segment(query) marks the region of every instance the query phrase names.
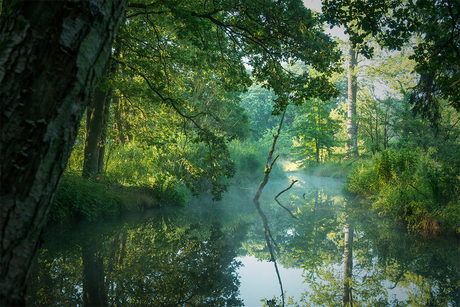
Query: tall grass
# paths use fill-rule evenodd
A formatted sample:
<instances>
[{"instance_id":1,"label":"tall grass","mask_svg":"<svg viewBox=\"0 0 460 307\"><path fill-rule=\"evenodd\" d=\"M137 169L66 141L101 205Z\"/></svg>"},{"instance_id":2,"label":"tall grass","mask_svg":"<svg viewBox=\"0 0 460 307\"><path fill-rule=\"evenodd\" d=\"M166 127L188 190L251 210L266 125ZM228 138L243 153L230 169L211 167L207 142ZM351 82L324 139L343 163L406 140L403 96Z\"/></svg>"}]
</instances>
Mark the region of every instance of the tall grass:
<instances>
[{"instance_id":1,"label":"tall grass","mask_svg":"<svg viewBox=\"0 0 460 307\"><path fill-rule=\"evenodd\" d=\"M77 172L73 170L67 170L63 177L50 211L49 220L53 222L61 222L69 219L82 218L88 220L94 220L99 217L106 215L113 215L119 212L120 195L116 193L105 184L93 179L83 179L81 172Z\"/></svg>"},{"instance_id":2,"label":"tall grass","mask_svg":"<svg viewBox=\"0 0 460 307\"><path fill-rule=\"evenodd\" d=\"M165 205L185 205L190 195L182 181L168 170L169 165L162 160L168 160L162 152L153 147L142 147L132 141L123 146L118 146L107 153L108 157L105 173L99 174L93 178L85 179L81 176L83 160L83 146L75 146L70 158L52 207L49 218L51 222L60 222L70 219L80 218L88 220L94 220L103 216L117 215L125 211L138 211L147 208Z\"/></svg>"},{"instance_id":3,"label":"tall grass","mask_svg":"<svg viewBox=\"0 0 460 307\"><path fill-rule=\"evenodd\" d=\"M405 219L411 226L427 231L435 231L442 228L454 230L460 232L460 154L450 162L434 159L434 149L426 152L416 149L407 148L398 150L390 149L375 155L372 159L364 161L351 172L347 178L346 189L350 192L369 199L373 209L388 216Z\"/></svg>"}]
</instances>

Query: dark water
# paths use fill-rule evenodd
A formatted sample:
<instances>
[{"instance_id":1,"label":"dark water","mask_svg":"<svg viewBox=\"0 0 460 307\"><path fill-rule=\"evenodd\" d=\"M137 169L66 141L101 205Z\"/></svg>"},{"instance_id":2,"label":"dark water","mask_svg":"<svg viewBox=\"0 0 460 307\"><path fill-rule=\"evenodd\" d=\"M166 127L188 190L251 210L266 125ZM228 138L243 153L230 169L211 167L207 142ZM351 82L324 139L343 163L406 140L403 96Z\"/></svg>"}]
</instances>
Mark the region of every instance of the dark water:
<instances>
[{"instance_id":1,"label":"dark water","mask_svg":"<svg viewBox=\"0 0 460 307\"><path fill-rule=\"evenodd\" d=\"M264 306L262 300L277 298L280 302L280 289L273 263L267 261L270 257L264 238L262 223L252 202L257 183L253 189L232 190L222 202L214 203L204 198L196 200L182 209L166 208L108 221L62 225L48 229L36 263L31 273L27 296L27 305L59 306ZM341 193L342 183L336 180L292 174L288 180L271 180L262 197L261 204L268 218L273 238L277 244L275 251L286 296L286 306L342 306L343 301L352 301L353 306L460 306L460 244L455 238L442 236L427 238L407 230L397 222L384 219L358 208ZM279 200L296 215L296 220L276 204L273 197L288 186L293 179L300 180L293 188L280 196Z\"/></svg>"}]
</instances>

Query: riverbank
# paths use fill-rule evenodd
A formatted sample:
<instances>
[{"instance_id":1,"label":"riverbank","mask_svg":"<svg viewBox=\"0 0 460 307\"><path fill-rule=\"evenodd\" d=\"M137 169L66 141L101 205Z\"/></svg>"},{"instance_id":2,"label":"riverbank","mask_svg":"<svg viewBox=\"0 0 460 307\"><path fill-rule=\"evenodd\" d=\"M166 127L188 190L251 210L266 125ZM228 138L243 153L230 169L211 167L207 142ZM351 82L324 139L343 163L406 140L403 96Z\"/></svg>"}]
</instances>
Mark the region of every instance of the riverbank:
<instances>
[{"instance_id":1,"label":"riverbank","mask_svg":"<svg viewBox=\"0 0 460 307\"><path fill-rule=\"evenodd\" d=\"M126 212L141 212L151 208L156 208L165 205L181 206L187 202L190 197L190 194L185 187L173 177L163 174L157 177L149 183L145 182L135 185L124 185L107 176L100 175L94 178L84 179L79 172L71 171L67 171L62 178L60 187L53 202L49 217L49 223L61 223L66 221L82 219L83 220L93 221L104 217L120 215Z\"/></svg>"},{"instance_id":2,"label":"riverbank","mask_svg":"<svg viewBox=\"0 0 460 307\"><path fill-rule=\"evenodd\" d=\"M361 158L347 160L340 162L329 162L297 171L306 174L321 177L344 178L346 182L344 188L345 192L357 198L359 207L366 208L390 219L405 221L407 227L429 236L434 236L443 232L460 234L460 158L456 156L446 156L441 159L432 151L424 152L420 150L404 149L400 150L387 150L377 154L371 158Z\"/></svg>"},{"instance_id":3,"label":"riverbank","mask_svg":"<svg viewBox=\"0 0 460 307\"><path fill-rule=\"evenodd\" d=\"M383 215L393 219L402 219L412 228L428 235L435 235L441 232L453 232L460 235L460 153L441 157L433 151L425 152L419 149L390 149L381 152L366 160L357 161L354 168L347 176L345 187L346 191L361 198L361 204Z\"/></svg>"},{"instance_id":4,"label":"riverbank","mask_svg":"<svg viewBox=\"0 0 460 307\"><path fill-rule=\"evenodd\" d=\"M62 179L51 209L48 222L52 224L81 219L91 221L110 216L114 216L130 212L142 212L150 208L155 208L163 206L182 206L191 201L193 195L203 195L212 194L213 184L209 178L197 176L195 180L182 172L172 169L160 163L153 163L153 153L142 149L134 144L130 144L114 151L105 172L87 179L82 177L80 156L75 151ZM234 175L231 179L219 178L216 183L241 188L248 188L252 182L262 180L268 151L261 143L245 143L234 141L228 145L234 165ZM280 164L276 164L271 174L272 179L287 177Z\"/></svg>"}]
</instances>

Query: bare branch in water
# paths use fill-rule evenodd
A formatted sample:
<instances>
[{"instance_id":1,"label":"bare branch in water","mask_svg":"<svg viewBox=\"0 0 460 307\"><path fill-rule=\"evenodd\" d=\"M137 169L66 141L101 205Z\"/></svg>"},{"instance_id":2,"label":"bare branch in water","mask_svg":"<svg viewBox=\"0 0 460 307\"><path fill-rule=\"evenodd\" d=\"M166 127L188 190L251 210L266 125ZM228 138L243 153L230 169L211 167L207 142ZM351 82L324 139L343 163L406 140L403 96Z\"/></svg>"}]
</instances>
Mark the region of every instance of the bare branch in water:
<instances>
[{"instance_id":1,"label":"bare branch in water","mask_svg":"<svg viewBox=\"0 0 460 307\"><path fill-rule=\"evenodd\" d=\"M264 188L268 182L269 176L275 162L279 156L276 156L273 161L271 161L275 148L277 140L280 134L281 129L284 119L286 110L284 110L280 122L278 129L277 134L272 136L274 139L268 157L265 167L264 177L262 182L260 183L259 188L253 200L254 203L263 222L264 232L265 237L267 246L269 250L271 258L270 261L275 263L274 264L280 286L281 292L282 302L282 306L285 307L284 297L284 293L281 279L277 265L270 239L272 240L274 245L276 246L276 243L271 235L269 227L267 218L264 213L260 206L259 200L261 195Z\"/></svg>"},{"instance_id":2,"label":"bare branch in water","mask_svg":"<svg viewBox=\"0 0 460 307\"><path fill-rule=\"evenodd\" d=\"M284 209L289 212L289 213L293 218L297 218L298 217L294 216L292 212L287 208L280 203L277 198L283 193L292 188L293 185L297 182L299 181L297 180L293 180L290 186L284 190L279 193L275 198L276 201L279 205L280 206Z\"/></svg>"}]
</instances>

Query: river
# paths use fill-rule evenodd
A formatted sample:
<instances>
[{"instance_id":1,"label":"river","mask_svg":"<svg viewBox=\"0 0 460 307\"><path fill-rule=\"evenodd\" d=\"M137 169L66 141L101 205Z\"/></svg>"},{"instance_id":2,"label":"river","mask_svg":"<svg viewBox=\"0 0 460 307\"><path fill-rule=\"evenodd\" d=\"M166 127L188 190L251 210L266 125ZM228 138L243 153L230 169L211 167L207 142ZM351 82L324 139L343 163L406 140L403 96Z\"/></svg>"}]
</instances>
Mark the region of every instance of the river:
<instances>
[{"instance_id":1,"label":"river","mask_svg":"<svg viewBox=\"0 0 460 307\"><path fill-rule=\"evenodd\" d=\"M253 188L234 189L219 203L204 197L196 199L182 208L166 207L104 221L71 223L48 227L45 232L42 245L30 275L26 299L28 306L274 306L281 302L281 292L276 271L265 242L262 222L252 201L257 187L257 182ZM264 191L260 203L268 219L272 237L276 244L274 250L285 295L285 306L342 306L344 301L356 306L460 306L460 245L457 238L450 236L426 237L408 229L398 221L387 220L361 208L342 193L343 181L290 173L287 180L270 180ZM275 202L274 196L289 186L293 179L299 182L279 197L280 202L294 214L295 219Z\"/></svg>"}]
</instances>

